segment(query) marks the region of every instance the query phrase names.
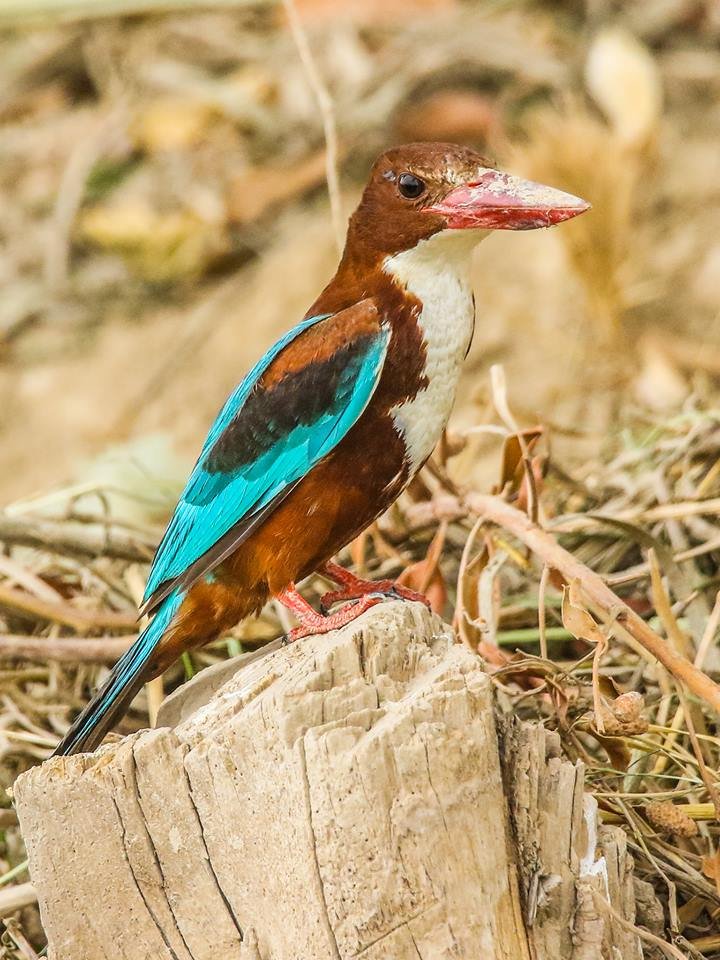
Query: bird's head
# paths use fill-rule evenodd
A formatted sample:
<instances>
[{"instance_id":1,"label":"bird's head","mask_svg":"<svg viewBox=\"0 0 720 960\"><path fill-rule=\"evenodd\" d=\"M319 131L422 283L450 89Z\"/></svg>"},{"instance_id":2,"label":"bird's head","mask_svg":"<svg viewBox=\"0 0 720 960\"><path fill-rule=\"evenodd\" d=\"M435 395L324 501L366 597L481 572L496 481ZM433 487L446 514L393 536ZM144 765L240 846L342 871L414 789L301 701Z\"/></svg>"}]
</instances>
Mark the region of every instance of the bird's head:
<instances>
[{"instance_id":1,"label":"bird's head","mask_svg":"<svg viewBox=\"0 0 720 960\"><path fill-rule=\"evenodd\" d=\"M389 149L376 161L359 205L350 222L347 244L381 256L389 256L414 247L420 242L441 233L460 240L463 247L471 246L490 230L528 230L553 225L569 219L589 209L589 204L579 198L551 187L500 172L490 162L471 149L459 145L442 143L414 143Z\"/></svg>"}]
</instances>

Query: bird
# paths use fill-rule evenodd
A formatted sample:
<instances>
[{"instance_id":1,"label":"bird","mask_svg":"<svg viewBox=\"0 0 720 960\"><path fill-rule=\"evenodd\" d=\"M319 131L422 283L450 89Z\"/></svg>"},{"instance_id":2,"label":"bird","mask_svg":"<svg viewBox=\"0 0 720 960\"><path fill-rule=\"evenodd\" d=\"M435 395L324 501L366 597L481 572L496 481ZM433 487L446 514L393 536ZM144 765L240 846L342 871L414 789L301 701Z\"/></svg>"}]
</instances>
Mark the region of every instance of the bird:
<instances>
[{"instance_id":1,"label":"bird","mask_svg":"<svg viewBox=\"0 0 720 960\"><path fill-rule=\"evenodd\" d=\"M388 508L430 457L449 419L462 366L474 335L475 311L470 276L471 252L493 230L527 230L558 224L590 209L587 202L566 192L505 173L468 146L433 142L407 144L389 149L376 160L357 208L349 220L346 242L336 273L300 321L270 347L229 396L212 425L154 557L139 614L153 618L70 727L53 754L63 756L94 750L124 713L143 684L158 676L184 653L209 642L275 598L293 613L299 625L286 638L291 641L342 627L388 596L413 601L424 597L389 580L373 581L359 578L332 559ZM343 603L329 613L317 612L295 587L312 572L319 572L338 586L321 599L321 612Z\"/></svg>"}]
</instances>

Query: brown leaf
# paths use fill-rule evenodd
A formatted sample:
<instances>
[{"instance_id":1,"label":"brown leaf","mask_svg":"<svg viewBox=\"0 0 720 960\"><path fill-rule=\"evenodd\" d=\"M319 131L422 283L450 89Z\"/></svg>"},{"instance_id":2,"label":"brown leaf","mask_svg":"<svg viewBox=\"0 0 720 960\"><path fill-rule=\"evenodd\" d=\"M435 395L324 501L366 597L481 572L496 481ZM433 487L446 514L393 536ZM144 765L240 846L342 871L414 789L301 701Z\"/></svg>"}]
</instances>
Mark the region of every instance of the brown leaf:
<instances>
[{"instance_id":1,"label":"brown leaf","mask_svg":"<svg viewBox=\"0 0 720 960\"><path fill-rule=\"evenodd\" d=\"M565 687L552 682L549 686L549 692L553 707L558 718L559 725L563 728L567 726L569 709L571 703L571 699Z\"/></svg>"},{"instance_id":2,"label":"brown leaf","mask_svg":"<svg viewBox=\"0 0 720 960\"><path fill-rule=\"evenodd\" d=\"M294 199L323 182L325 178L325 151L319 151L291 166L277 167L257 167L249 169L236 179L231 186L227 200L228 217L232 221L242 224L253 222L276 206Z\"/></svg>"},{"instance_id":3,"label":"brown leaf","mask_svg":"<svg viewBox=\"0 0 720 960\"><path fill-rule=\"evenodd\" d=\"M415 502L420 502L427 501L432 499L432 492L422 476L422 471L411 480L406 489L407 495Z\"/></svg>"},{"instance_id":4,"label":"brown leaf","mask_svg":"<svg viewBox=\"0 0 720 960\"><path fill-rule=\"evenodd\" d=\"M581 589L579 580L575 580L564 588L562 602L562 619L564 627L578 639L582 639L592 643L604 644L606 640L599 627L591 615L581 603Z\"/></svg>"},{"instance_id":5,"label":"brown leaf","mask_svg":"<svg viewBox=\"0 0 720 960\"><path fill-rule=\"evenodd\" d=\"M490 664L496 669L490 671L505 683L513 683L523 690L538 690L547 685L552 686L554 681L550 677L546 664L539 660L528 660L525 654L518 652L511 654L501 648L482 640L478 647L478 653Z\"/></svg>"},{"instance_id":6,"label":"brown leaf","mask_svg":"<svg viewBox=\"0 0 720 960\"><path fill-rule=\"evenodd\" d=\"M631 760L631 753L624 740L612 736L606 737L599 733L595 732L594 736L605 750L612 766L616 769L622 771L626 771Z\"/></svg>"},{"instance_id":7,"label":"brown leaf","mask_svg":"<svg viewBox=\"0 0 720 960\"><path fill-rule=\"evenodd\" d=\"M479 606L479 583L480 577L490 558L487 540L478 554L465 562L466 556L473 547L474 534L480 525L478 521L476 529L468 540L464 552L458 579L458 617L456 627L464 642L473 649L477 650L482 641L482 632L477 624L480 615Z\"/></svg>"},{"instance_id":8,"label":"brown leaf","mask_svg":"<svg viewBox=\"0 0 720 960\"><path fill-rule=\"evenodd\" d=\"M498 493L506 490L509 494L516 494L519 490L525 474L523 458L524 454L522 440L528 453L531 454L543 432L542 427L538 427L521 430L520 435L512 434L506 437L503 445L500 480L499 485L492 491Z\"/></svg>"},{"instance_id":9,"label":"brown leaf","mask_svg":"<svg viewBox=\"0 0 720 960\"><path fill-rule=\"evenodd\" d=\"M701 865L701 869L704 876L720 884L720 847L714 854L703 858Z\"/></svg>"},{"instance_id":10,"label":"brown leaf","mask_svg":"<svg viewBox=\"0 0 720 960\"><path fill-rule=\"evenodd\" d=\"M447 599L447 590L444 578L439 568L431 569L431 565L426 558L407 567L397 579L398 583L424 594L430 603L432 611L439 614L444 610Z\"/></svg>"},{"instance_id":11,"label":"brown leaf","mask_svg":"<svg viewBox=\"0 0 720 960\"><path fill-rule=\"evenodd\" d=\"M405 569L397 579L398 583L424 594L429 601L432 609L435 613L441 613L447 601L447 590L444 578L439 566L439 562L447 532L447 522L443 521L439 527L428 548L427 554L425 558L412 564Z\"/></svg>"},{"instance_id":12,"label":"brown leaf","mask_svg":"<svg viewBox=\"0 0 720 960\"><path fill-rule=\"evenodd\" d=\"M575 579L563 590L562 607L561 611L563 624L577 639L583 639L596 645L593 661L593 673L592 677L594 710L596 727L599 733L604 733L604 724L602 712L602 699L600 690L599 673L600 660L607 646L607 640L597 624L581 602L582 593L580 581Z\"/></svg>"},{"instance_id":13,"label":"brown leaf","mask_svg":"<svg viewBox=\"0 0 720 960\"><path fill-rule=\"evenodd\" d=\"M400 138L409 141L422 140L459 141L485 141L500 127L500 113L494 100L481 92L465 89L445 89L436 91L413 102L403 104L395 117L395 126Z\"/></svg>"},{"instance_id":14,"label":"brown leaf","mask_svg":"<svg viewBox=\"0 0 720 960\"><path fill-rule=\"evenodd\" d=\"M513 658L499 647L481 640L478 644L477 651L484 660L493 667L505 667ZM525 688L529 684L522 682L524 678L520 672L506 674L506 679L516 682L521 686Z\"/></svg>"},{"instance_id":15,"label":"brown leaf","mask_svg":"<svg viewBox=\"0 0 720 960\"><path fill-rule=\"evenodd\" d=\"M623 693L612 677L601 676L599 683L600 690L604 697L613 700L621 695Z\"/></svg>"},{"instance_id":16,"label":"brown leaf","mask_svg":"<svg viewBox=\"0 0 720 960\"><path fill-rule=\"evenodd\" d=\"M546 458L538 456L533 456L530 461L530 470L532 477L535 495L539 498L542 492L544 480L544 467ZM530 504L530 485L527 469L523 471L516 503L517 508L523 512L527 512Z\"/></svg>"}]
</instances>

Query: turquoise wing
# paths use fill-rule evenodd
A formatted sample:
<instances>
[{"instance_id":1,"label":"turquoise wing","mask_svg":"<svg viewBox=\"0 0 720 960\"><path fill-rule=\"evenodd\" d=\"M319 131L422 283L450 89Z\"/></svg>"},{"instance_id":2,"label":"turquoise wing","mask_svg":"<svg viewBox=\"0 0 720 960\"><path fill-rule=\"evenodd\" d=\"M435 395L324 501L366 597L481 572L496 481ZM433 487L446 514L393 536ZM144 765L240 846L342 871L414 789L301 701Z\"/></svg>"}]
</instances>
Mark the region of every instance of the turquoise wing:
<instances>
[{"instance_id":1,"label":"turquoise wing","mask_svg":"<svg viewBox=\"0 0 720 960\"><path fill-rule=\"evenodd\" d=\"M364 411L379 381L390 333L380 322L343 327L340 343L330 354L311 355L303 365L283 371L283 351L310 327L321 322L337 337L344 313L312 317L291 330L266 353L228 399L211 428L200 455L158 549L146 587L143 612L151 612L176 588L186 589L241 545L303 477L341 441ZM277 374L269 384L262 380L272 363Z\"/></svg>"}]
</instances>

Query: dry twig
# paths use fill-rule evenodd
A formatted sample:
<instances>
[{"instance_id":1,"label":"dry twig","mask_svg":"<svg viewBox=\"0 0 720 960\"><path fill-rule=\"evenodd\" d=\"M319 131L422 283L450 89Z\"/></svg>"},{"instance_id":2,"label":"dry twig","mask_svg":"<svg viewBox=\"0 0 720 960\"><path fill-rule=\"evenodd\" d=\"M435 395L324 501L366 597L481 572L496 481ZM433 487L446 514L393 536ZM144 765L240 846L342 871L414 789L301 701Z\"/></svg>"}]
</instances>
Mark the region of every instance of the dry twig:
<instances>
[{"instance_id":1,"label":"dry twig","mask_svg":"<svg viewBox=\"0 0 720 960\"><path fill-rule=\"evenodd\" d=\"M79 523L15 516L0 512L0 541L9 545L28 546L64 554L92 557L106 556L133 562L148 562L152 557L155 545L153 541L112 528L101 529L99 525L88 525Z\"/></svg>"},{"instance_id":2,"label":"dry twig","mask_svg":"<svg viewBox=\"0 0 720 960\"><path fill-rule=\"evenodd\" d=\"M316 98L321 115L326 147L326 174L333 226L338 253L342 254L344 234L344 225L338 173L338 144L334 108L332 98L323 80L313 55L304 29L293 0L283 0L291 32L310 85Z\"/></svg>"},{"instance_id":3,"label":"dry twig","mask_svg":"<svg viewBox=\"0 0 720 960\"><path fill-rule=\"evenodd\" d=\"M79 633L102 629L130 630L134 627L137 619L134 615L111 611L99 611L95 612L83 610L64 602L53 602L38 598L20 590L0 584L0 606L35 619L40 619L58 623L71 627Z\"/></svg>"},{"instance_id":4,"label":"dry twig","mask_svg":"<svg viewBox=\"0 0 720 960\"><path fill-rule=\"evenodd\" d=\"M90 638L49 638L6 634L0 636L0 659L14 659L23 658L41 661L46 660L69 663L101 663L112 664L130 647L137 637L136 633L125 636L109 636Z\"/></svg>"},{"instance_id":5,"label":"dry twig","mask_svg":"<svg viewBox=\"0 0 720 960\"><path fill-rule=\"evenodd\" d=\"M472 493L466 497L467 504L474 514L484 517L510 531L547 564L560 572L567 582L579 580L587 597L601 608L608 617L621 623L635 639L641 645L692 692L720 714L720 688L704 673L674 650L659 636L591 570L561 546L553 536L531 522L525 515L495 496Z\"/></svg>"}]
</instances>

